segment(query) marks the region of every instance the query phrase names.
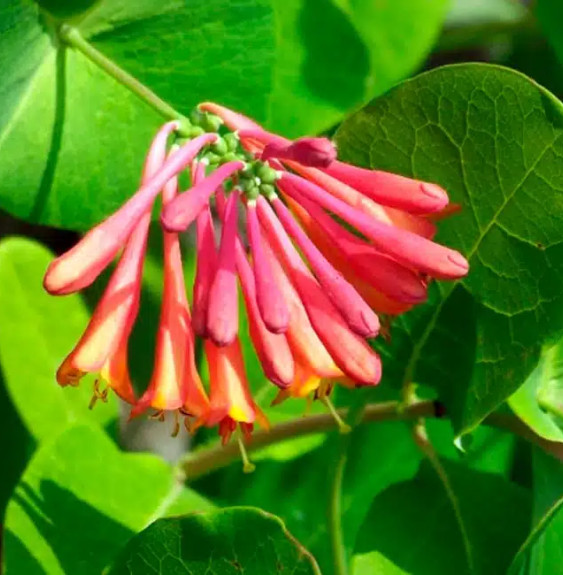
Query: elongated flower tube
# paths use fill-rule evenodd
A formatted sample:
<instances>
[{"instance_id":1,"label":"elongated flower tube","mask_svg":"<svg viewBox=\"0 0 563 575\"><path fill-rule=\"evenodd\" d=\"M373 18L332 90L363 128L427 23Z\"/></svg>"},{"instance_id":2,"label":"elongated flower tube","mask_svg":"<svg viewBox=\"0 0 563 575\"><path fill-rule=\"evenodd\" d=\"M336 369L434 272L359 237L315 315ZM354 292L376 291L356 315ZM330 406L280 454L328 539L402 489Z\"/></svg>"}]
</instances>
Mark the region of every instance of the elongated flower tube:
<instances>
[{"instance_id":1,"label":"elongated flower tube","mask_svg":"<svg viewBox=\"0 0 563 575\"><path fill-rule=\"evenodd\" d=\"M426 299L426 287L418 275L412 270L400 264L391 258L377 251L373 246L359 238L340 225L318 206L292 190L292 196L297 202L288 197L289 204L301 221L309 234L317 244L326 257L330 257L331 252L338 251L353 271L362 279L383 293L400 302L409 303L420 303Z\"/></svg>"},{"instance_id":2,"label":"elongated flower tube","mask_svg":"<svg viewBox=\"0 0 563 575\"><path fill-rule=\"evenodd\" d=\"M363 337L375 337L379 330L379 321L376 315L356 291L332 265L326 259L295 221L285 206L277 197L271 200L279 219L286 230L295 241L308 260L319 282L334 305L339 310L351 329Z\"/></svg>"},{"instance_id":3,"label":"elongated flower tube","mask_svg":"<svg viewBox=\"0 0 563 575\"><path fill-rule=\"evenodd\" d=\"M310 322L302 301L269 245L265 245L265 252L271 268L290 310L290 322L285 336L293 354L295 365L294 377L290 386L281 390L275 400L275 404L289 397L306 397L318 389L323 379L331 381L344 379L344 373L339 369L315 332Z\"/></svg>"},{"instance_id":4,"label":"elongated flower tube","mask_svg":"<svg viewBox=\"0 0 563 575\"><path fill-rule=\"evenodd\" d=\"M161 314L157 336L154 368L152 378L146 391L131 411L131 416L136 416L150 406L158 411L182 409L184 414L202 418L208 410L208 400L204 390L195 364L194 345L194 336L191 325L189 308L186 296L179 239L176 233L164 232L164 281ZM176 197L177 187L177 178L173 177L164 187L162 194L163 207L167 205Z\"/></svg>"},{"instance_id":5,"label":"elongated flower tube","mask_svg":"<svg viewBox=\"0 0 563 575\"><path fill-rule=\"evenodd\" d=\"M209 205L205 205L197 217L196 226L197 266L193 289L193 312L192 323L195 334L201 337L207 337L207 317L209 293L215 274L217 255L216 251L214 230L212 216ZM193 184L196 185L203 180L205 167L203 163L193 167Z\"/></svg>"},{"instance_id":6,"label":"elongated flower tube","mask_svg":"<svg viewBox=\"0 0 563 575\"><path fill-rule=\"evenodd\" d=\"M76 346L63 362L57 373L57 380L60 385L75 385L83 375L89 372L99 372L101 378L123 399L129 402L135 401L127 367L127 342L138 312L143 261L145 253L150 217L150 204L126 244L124 251L103 295L94 312L85 332ZM160 170L165 158L167 137L177 128L176 123L168 123L162 127L153 142L145 163L142 186Z\"/></svg>"},{"instance_id":7,"label":"elongated flower tube","mask_svg":"<svg viewBox=\"0 0 563 575\"><path fill-rule=\"evenodd\" d=\"M329 167L336 158L336 150L333 143L329 140L325 138L302 138L288 144L281 144L277 142L272 142L265 146L261 156L261 160L274 159L293 160L300 165L314 167Z\"/></svg>"},{"instance_id":8,"label":"elongated flower tube","mask_svg":"<svg viewBox=\"0 0 563 575\"><path fill-rule=\"evenodd\" d=\"M256 205L254 201L247 203L247 232L252 255L256 289L256 298L262 320L269 330L275 333L281 333L286 331L289 324L289 312L284 299L276 283L264 252L262 236L256 210Z\"/></svg>"},{"instance_id":9,"label":"elongated flower tube","mask_svg":"<svg viewBox=\"0 0 563 575\"><path fill-rule=\"evenodd\" d=\"M90 231L70 250L53 261L49 266L44 278L44 288L53 295L63 295L78 291L90 285L115 257L141 218L151 207L156 197L168 180L189 165L204 146L215 141L218 137L214 134L203 134L181 147L161 168L142 184L140 189L116 212ZM172 123L176 128L178 123Z\"/></svg>"},{"instance_id":10,"label":"elongated flower tube","mask_svg":"<svg viewBox=\"0 0 563 575\"><path fill-rule=\"evenodd\" d=\"M455 251L432 242L416 234L381 223L352 208L343 202L326 193L323 189L309 181L289 173L284 173L282 177L292 183L296 189L310 200L314 201L341 217L369 238L377 248L393 257L399 261L433 277L444 279L457 279L466 275L469 267L465 258Z\"/></svg>"},{"instance_id":11,"label":"elongated flower tube","mask_svg":"<svg viewBox=\"0 0 563 575\"><path fill-rule=\"evenodd\" d=\"M259 216L270 243L283 262L302 301L314 330L340 369L358 384L371 385L378 383L381 376L381 366L379 357L365 342L362 338L349 329L344 319L328 298L312 274L301 259L266 200L260 196L257 201Z\"/></svg>"},{"instance_id":12,"label":"elongated flower tube","mask_svg":"<svg viewBox=\"0 0 563 575\"><path fill-rule=\"evenodd\" d=\"M232 344L238 333L238 296L235 255L237 234L238 204L238 191L233 191L226 204L221 240L214 279L210 286L207 316L207 334L217 345L222 346Z\"/></svg>"},{"instance_id":13,"label":"elongated flower tube","mask_svg":"<svg viewBox=\"0 0 563 575\"><path fill-rule=\"evenodd\" d=\"M248 261L240 238L237 236L235 241L236 255L236 265L245 302L248 318L250 335L257 355L265 375L268 379L281 388L285 388L293 383L295 371L293 355L287 340L284 334L269 330L264 321L259 308L255 275ZM224 220L225 204L224 195L220 192L217 196L217 205L220 218ZM263 265L269 265L265 260ZM264 251L263 258L267 257ZM283 298L281 292L277 293Z\"/></svg>"},{"instance_id":14,"label":"elongated flower tube","mask_svg":"<svg viewBox=\"0 0 563 575\"><path fill-rule=\"evenodd\" d=\"M205 425L210 426L219 425L219 430L223 443L227 442L238 424L247 436L251 431L256 420L265 428L269 426L266 418L253 401L246 376L240 342L237 337L230 345L218 347L210 340L206 340L204 347L210 374L210 410L204 421Z\"/></svg>"},{"instance_id":15,"label":"elongated flower tube","mask_svg":"<svg viewBox=\"0 0 563 575\"><path fill-rule=\"evenodd\" d=\"M200 182L185 192L179 195L168 205L163 210L161 217L161 222L165 230L172 232L178 232L186 230L191 223L195 220L201 211L207 204L211 196L223 182L237 172L244 168L244 163L239 161L235 161L224 164L220 167L211 175Z\"/></svg>"}]
</instances>

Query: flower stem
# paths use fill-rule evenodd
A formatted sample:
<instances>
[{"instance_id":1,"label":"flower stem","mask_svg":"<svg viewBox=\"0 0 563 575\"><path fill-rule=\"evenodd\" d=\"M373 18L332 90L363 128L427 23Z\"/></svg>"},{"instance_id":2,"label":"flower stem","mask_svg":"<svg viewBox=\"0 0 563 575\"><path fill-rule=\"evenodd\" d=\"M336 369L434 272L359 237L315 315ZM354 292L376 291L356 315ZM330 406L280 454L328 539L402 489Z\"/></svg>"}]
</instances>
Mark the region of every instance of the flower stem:
<instances>
[{"instance_id":1,"label":"flower stem","mask_svg":"<svg viewBox=\"0 0 563 575\"><path fill-rule=\"evenodd\" d=\"M335 429L337 424L331 414L327 413L294 419L274 426L268 431L260 430L253 434L252 442L247 447L248 453L286 440L317 433L322 433ZM231 443L225 446L215 445L191 453L179 463L189 481L193 480L226 466L240 457L238 444ZM362 423L385 421L408 421L422 417L427 418L435 417L435 407L433 402L428 400L418 400L407 406L395 401L371 404L366 407L362 417ZM538 446L563 462L563 443L552 441L542 438L515 416L510 414L494 414L488 415L483 424L508 431ZM338 409L340 417L347 417L347 409Z\"/></svg>"},{"instance_id":2,"label":"flower stem","mask_svg":"<svg viewBox=\"0 0 563 575\"><path fill-rule=\"evenodd\" d=\"M420 418L415 423L413 427L413 437L417 445L433 467L441 482L455 514L462 539L467 561L469 572L474 574L475 570L473 551L465 522L460 508L459 501L451 483L450 479L440 459L428 437L427 433L425 420Z\"/></svg>"},{"instance_id":3,"label":"flower stem","mask_svg":"<svg viewBox=\"0 0 563 575\"><path fill-rule=\"evenodd\" d=\"M336 575L348 575L348 565L343 537L342 522L342 488L347 459L349 436L341 438L341 445L339 451L339 455L333 473L328 510L328 527L334 570Z\"/></svg>"},{"instance_id":4,"label":"flower stem","mask_svg":"<svg viewBox=\"0 0 563 575\"><path fill-rule=\"evenodd\" d=\"M125 87L135 94L152 108L166 119L171 120L183 119L183 115L176 110L133 76L121 68L95 48L84 38L77 29L67 24L62 24L59 30L59 38L66 44L78 50L91 61Z\"/></svg>"}]
</instances>

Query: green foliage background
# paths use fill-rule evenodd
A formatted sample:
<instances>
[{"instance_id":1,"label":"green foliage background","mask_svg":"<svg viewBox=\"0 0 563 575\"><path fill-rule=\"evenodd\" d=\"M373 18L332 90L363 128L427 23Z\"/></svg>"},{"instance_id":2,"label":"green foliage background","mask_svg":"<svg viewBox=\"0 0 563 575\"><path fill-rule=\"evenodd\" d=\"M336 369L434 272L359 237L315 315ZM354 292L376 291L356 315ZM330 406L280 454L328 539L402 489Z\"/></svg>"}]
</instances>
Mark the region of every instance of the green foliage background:
<instances>
[{"instance_id":1,"label":"green foliage background","mask_svg":"<svg viewBox=\"0 0 563 575\"><path fill-rule=\"evenodd\" d=\"M563 568L563 380L561 357L563 330L563 10L559 0L395 0L80 0L4 0L0 5L0 235L0 278L0 443L3 455L0 491L2 518L2 573L9 575L281 574L388 575L561 575ZM415 381L421 394L444 404L448 418L427 420L428 435L441 462L441 475L412 441L412 422L391 421L360 425L345 439L332 432L297 438L255 452L256 473L244 476L239 461L196 478L185 477L174 453L185 443L166 440L158 453L131 453L123 434L124 418L117 399L88 411L92 378L76 389L61 389L53 382L55 369L83 330L102 281L82 296L51 298L42 291L41 280L49 260L70 241L62 231L82 232L114 211L136 188L145 150L162 117L81 53L60 42L59 26L72 24L92 45L185 115L200 101L218 101L289 137L327 133L334 137L341 159L360 165L440 183L463 211L440 223L438 240L467 255L472 272L460 282L433 285L428 303L394 321L391 343L379 343L385 374L378 390L337 391L338 406L397 400L405 383ZM138 390L148 382L161 289L160 233L155 225L144 275L141 316L131 342L132 372ZM242 318L242 340L253 393L274 424L300 418L306 407L296 400L270 409L276 390L264 380ZM344 469L339 501L345 572L333 560L335 526L328 517L338 469ZM188 448L193 459L217 447L216 436L203 434ZM194 280L193 248L186 248L186 284ZM169 432L173 422L152 423Z\"/></svg>"}]
</instances>

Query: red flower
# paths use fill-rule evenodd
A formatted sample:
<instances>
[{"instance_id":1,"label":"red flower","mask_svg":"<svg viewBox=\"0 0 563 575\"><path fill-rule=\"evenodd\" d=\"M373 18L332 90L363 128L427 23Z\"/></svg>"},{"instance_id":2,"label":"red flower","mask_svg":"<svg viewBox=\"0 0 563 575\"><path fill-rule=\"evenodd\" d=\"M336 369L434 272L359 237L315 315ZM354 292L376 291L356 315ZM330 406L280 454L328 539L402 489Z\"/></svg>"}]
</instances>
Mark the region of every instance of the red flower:
<instances>
[{"instance_id":1,"label":"red flower","mask_svg":"<svg viewBox=\"0 0 563 575\"><path fill-rule=\"evenodd\" d=\"M195 417L196 425L218 426L224 442L237 427L247 436L256 421L268 425L250 393L239 338L239 283L243 294L251 339L266 377L280 388L276 402L291 397L325 397L336 381L348 386L375 385L381 380L381 360L366 340L377 336L381 328L377 312L395 316L424 301L429 279L461 279L468 271L468 263L460 253L432 241L436 230L434 221L451 211L446 192L437 185L379 171L366 170L337 161L335 146L326 138L303 138L293 141L268 133L250 119L216 104L201 104L200 115L215 114L207 128L224 124L220 134L203 134L165 156L167 137L179 126L175 123L165 124L151 148L141 188L123 207L87 234L77 246L50 264L44 284L52 294L66 294L89 285L123 247L121 259L81 341L58 370L60 384L75 384L86 371L97 371L127 401L134 402L127 366L127 341L138 309L142 266L151 208L156 196L163 190L163 207L160 219L164 230L164 287L153 374L146 392L133 408L133 415L151 407L159 411L171 410ZM185 291L178 234L196 221L197 269L193 290L193 326ZM209 401L200 379L194 355L194 337L202 337L210 372ZM177 174L191 165L192 187L177 195ZM244 218L248 250L239 231L239 216ZM221 228L219 246L215 246L215 224Z\"/></svg>"}]
</instances>

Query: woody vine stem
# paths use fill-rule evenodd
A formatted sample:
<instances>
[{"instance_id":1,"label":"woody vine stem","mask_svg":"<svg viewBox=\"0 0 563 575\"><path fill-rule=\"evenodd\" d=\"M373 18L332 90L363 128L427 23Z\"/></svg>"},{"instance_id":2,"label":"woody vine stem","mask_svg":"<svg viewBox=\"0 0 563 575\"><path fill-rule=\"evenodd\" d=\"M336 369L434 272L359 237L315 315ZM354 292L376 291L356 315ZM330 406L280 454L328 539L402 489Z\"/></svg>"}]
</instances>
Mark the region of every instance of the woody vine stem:
<instances>
[{"instance_id":1,"label":"woody vine stem","mask_svg":"<svg viewBox=\"0 0 563 575\"><path fill-rule=\"evenodd\" d=\"M448 478L441 476L443 470L435 452L427 440L424 430L424 419L438 416L435 402L422 400L408 394L401 402L394 401L365 405L364 396L355 408L337 410L336 414L324 414L295 419L276 425L269 431L257 430L247 450L252 451L290 439L310 434L321 433L344 427L339 419L346 419L354 426L364 423L390 421L409 421L413 426L413 435L420 448L431 461L440 476L455 510L456 500L450 487ZM63 24L58 30L58 37L61 44L74 48L167 120L179 120L181 125L180 136L190 136L190 121L138 80L105 56L84 39L76 28ZM342 539L341 518L341 491L349 444L351 439L349 435L343 435L341 439L333 471L331 495L328 504L329 531L335 570L338 575L345 575L348 571L346 552ZM192 480L225 466L239 457L239 448L235 442L224 446L216 445L189 454L179 463L178 470L181 480ZM484 420L484 424L506 430L535 444L563 461L563 444L549 441L539 436L515 416L507 414L491 414ZM410 384L402 391L413 390ZM460 526L463 532L463 524L460 520ZM471 564L471 557L468 553L468 559Z\"/></svg>"}]
</instances>

